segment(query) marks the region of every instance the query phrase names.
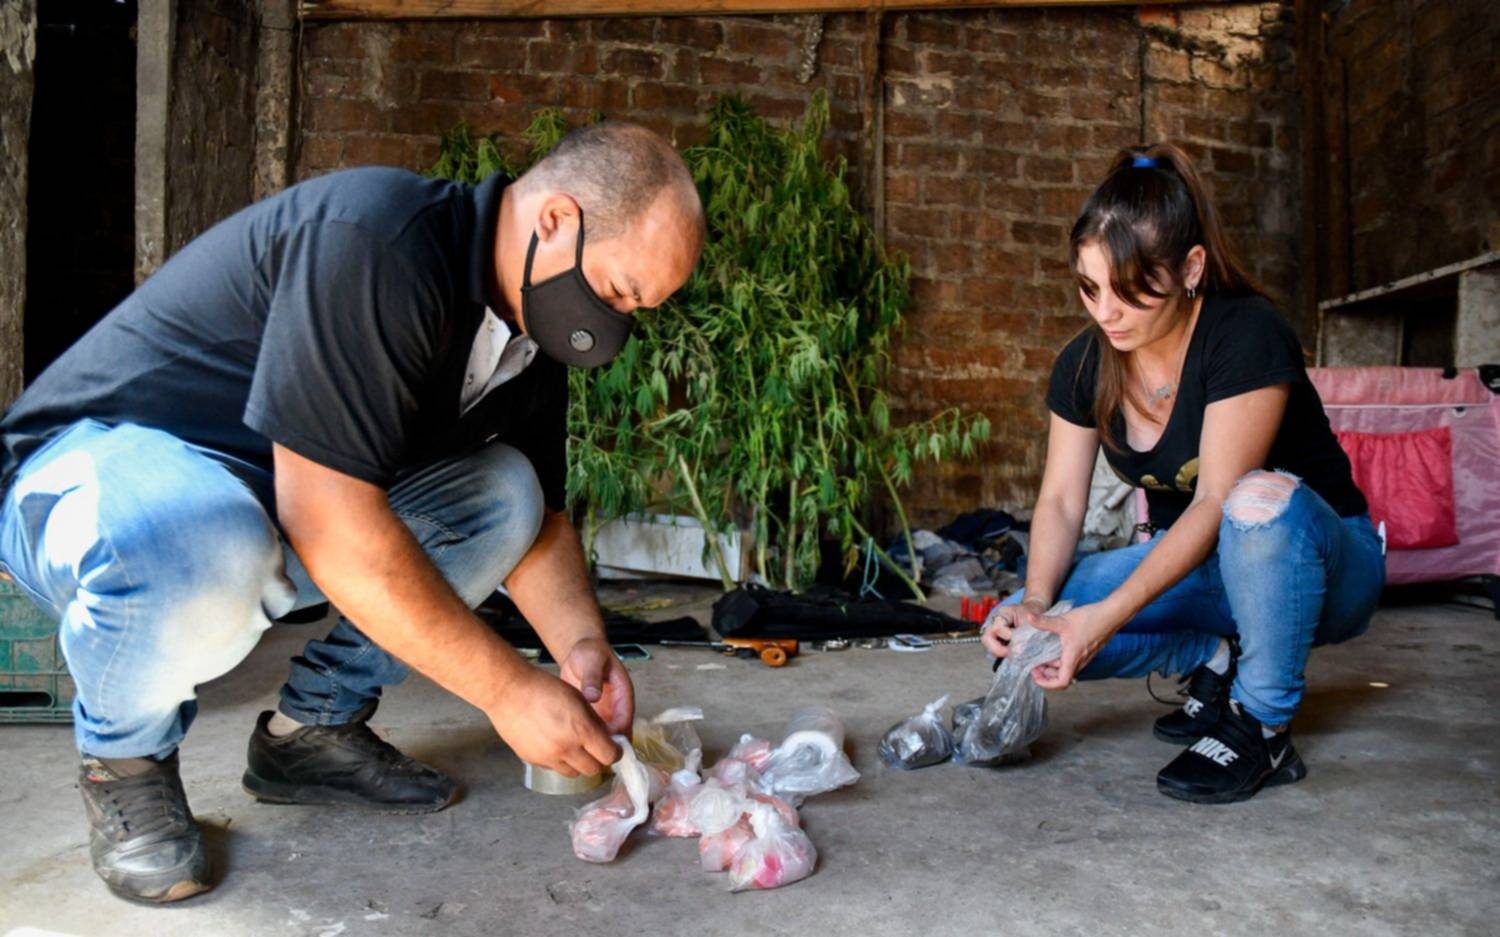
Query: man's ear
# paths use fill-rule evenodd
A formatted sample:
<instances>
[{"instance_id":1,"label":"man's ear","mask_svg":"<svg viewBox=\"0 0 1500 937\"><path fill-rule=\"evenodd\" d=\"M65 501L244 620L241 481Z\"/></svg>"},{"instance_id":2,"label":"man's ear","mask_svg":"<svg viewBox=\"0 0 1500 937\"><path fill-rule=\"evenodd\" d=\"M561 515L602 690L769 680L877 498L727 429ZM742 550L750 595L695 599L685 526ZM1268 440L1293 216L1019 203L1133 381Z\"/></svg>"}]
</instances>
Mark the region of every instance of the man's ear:
<instances>
[{"instance_id":1,"label":"man's ear","mask_svg":"<svg viewBox=\"0 0 1500 937\"><path fill-rule=\"evenodd\" d=\"M540 241L549 242L560 233L571 230L578 224L579 208L576 201L570 196L563 193L553 193L544 199L540 210L535 229Z\"/></svg>"}]
</instances>

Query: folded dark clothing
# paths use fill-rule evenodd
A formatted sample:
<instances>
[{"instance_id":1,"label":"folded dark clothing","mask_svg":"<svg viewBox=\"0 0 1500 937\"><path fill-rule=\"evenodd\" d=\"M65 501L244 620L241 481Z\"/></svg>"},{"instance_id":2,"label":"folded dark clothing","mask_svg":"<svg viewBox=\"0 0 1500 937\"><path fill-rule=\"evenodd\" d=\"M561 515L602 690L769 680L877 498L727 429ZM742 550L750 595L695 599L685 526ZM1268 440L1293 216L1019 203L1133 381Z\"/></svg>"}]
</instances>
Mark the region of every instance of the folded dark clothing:
<instances>
[{"instance_id":1,"label":"folded dark clothing","mask_svg":"<svg viewBox=\"0 0 1500 937\"><path fill-rule=\"evenodd\" d=\"M934 610L906 602L882 600L861 602L838 590L819 589L802 595L776 591L751 583L725 594L713 606L713 628L721 637L771 637L810 640L833 638L883 637L903 633L928 634L971 629L972 625Z\"/></svg>"},{"instance_id":2,"label":"folded dark clothing","mask_svg":"<svg viewBox=\"0 0 1500 937\"><path fill-rule=\"evenodd\" d=\"M985 543L999 539L1012 529L1026 529L1028 525L1019 522L1009 513L999 509L979 509L961 515L935 532L939 536L977 551Z\"/></svg>"},{"instance_id":3,"label":"folded dark clothing","mask_svg":"<svg viewBox=\"0 0 1500 937\"><path fill-rule=\"evenodd\" d=\"M647 621L638 617L606 612L604 621L607 637L611 644L658 644L666 640L702 641L707 639L708 633L694 618L687 616L661 621ZM477 608L475 613L512 646L520 648L542 648L542 644L534 629L508 597L496 592Z\"/></svg>"}]
</instances>

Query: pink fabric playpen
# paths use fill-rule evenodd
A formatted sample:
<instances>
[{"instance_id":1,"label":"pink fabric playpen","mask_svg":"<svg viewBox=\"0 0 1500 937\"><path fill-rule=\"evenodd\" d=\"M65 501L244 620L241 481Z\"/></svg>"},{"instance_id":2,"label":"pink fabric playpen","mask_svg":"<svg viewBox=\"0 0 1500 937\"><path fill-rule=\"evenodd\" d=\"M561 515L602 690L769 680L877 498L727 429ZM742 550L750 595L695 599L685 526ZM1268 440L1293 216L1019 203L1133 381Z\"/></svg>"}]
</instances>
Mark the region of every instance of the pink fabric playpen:
<instances>
[{"instance_id":1,"label":"pink fabric playpen","mask_svg":"<svg viewBox=\"0 0 1500 937\"><path fill-rule=\"evenodd\" d=\"M1371 502L1371 518L1386 525L1388 583L1397 584L1500 576L1500 397L1490 390L1474 368L1445 372L1435 368L1359 367L1309 369L1309 375L1322 400L1332 427L1350 457L1356 480Z\"/></svg>"}]
</instances>

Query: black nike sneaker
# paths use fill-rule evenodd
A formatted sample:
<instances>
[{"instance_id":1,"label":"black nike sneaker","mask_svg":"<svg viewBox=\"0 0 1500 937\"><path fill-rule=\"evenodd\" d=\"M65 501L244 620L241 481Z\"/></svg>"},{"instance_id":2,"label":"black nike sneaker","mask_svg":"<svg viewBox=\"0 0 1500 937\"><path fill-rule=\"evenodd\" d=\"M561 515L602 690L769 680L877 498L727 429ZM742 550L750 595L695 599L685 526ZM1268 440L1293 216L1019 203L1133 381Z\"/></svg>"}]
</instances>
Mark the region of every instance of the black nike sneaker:
<instances>
[{"instance_id":1,"label":"black nike sneaker","mask_svg":"<svg viewBox=\"0 0 1500 937\"><path fill-rule=\"evenodd\" d=\"M1167 796L1196 803L1219 804L1247 800L1263 787L1292 783L1305 777L1308 770L1293 746L1289 729L1265 739L1257 719L1242 709L1237 701L1231 699L1217 724L1163 769L1157 776L1157 788Z\"/></svg>"},{"instance_id":2,"label":"black nike sneaker","mask_svg":"<svg viewBox=\"0 0 1500 937\"><path fill-rule=\"evenodd\" d=\"M1237 672L1237 664L1240 654L1238 641L1229 637L1230 661L1225 673L1221 675L1204 664L1195 669L1186 680L1186 697L1179 709L1158 718L1153 725L1153 734L1162 741L1182 745L1190 744L1203 736L1218 722L1229 699L1229 694Z\"/></svg>"},{"instance_id":3,"label":"black nike sneaker","mask_svg":"<svg viewBox=\"0 0 1500 937\"><path fill-rule=\"evenodd\" d=\"M180 778L176 752L143 771L125 776L97 758L84 757L78 780L90 825L90 852L94 870L115 895L137 902L162 903L178 901L211 889L211 866L201 829L190 812Z\"/></svg>"},{"instance_id":4,"label":"black nike sneaker","mask_svg":"<svg viewBox=\"0 0 1500 937\"><path fill-rule=\"evenodd\" d=\"M266 728L274 712L262 712L248 746L248 769L241 780L246 791L259 801L280 804L345 805L365 807L389 813L428 813L444 809L454 798L458 786L446 775L405 755L377 736L365 722L373 711L372 705L351 723L328 726L305 726L281 737L273 737Z\"/></svg>"}]
</instances>

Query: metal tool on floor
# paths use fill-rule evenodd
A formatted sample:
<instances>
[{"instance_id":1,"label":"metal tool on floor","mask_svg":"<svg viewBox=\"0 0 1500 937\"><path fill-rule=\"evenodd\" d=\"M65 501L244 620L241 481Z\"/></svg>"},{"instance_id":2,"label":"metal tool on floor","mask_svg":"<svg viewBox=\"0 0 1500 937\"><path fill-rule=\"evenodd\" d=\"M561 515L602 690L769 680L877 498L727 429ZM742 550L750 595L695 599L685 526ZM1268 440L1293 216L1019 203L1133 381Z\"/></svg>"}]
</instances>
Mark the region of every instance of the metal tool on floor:
<instances>
[{"instance_id":1,"label":"metal tool on floor","mask_svg":"<svg viewBox=\"0 0 1500 937\"><path fill-rule=\"evenodd\" d=\"M659 642L664 646L701 647L715 650L724 655L748 659L757 659L771 667L781 667L798 654L799 641L792 639L727 638L720 641L686 641L666 640Z\"/></svg>"}]
</instances>

